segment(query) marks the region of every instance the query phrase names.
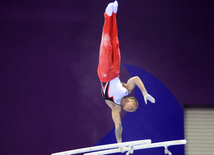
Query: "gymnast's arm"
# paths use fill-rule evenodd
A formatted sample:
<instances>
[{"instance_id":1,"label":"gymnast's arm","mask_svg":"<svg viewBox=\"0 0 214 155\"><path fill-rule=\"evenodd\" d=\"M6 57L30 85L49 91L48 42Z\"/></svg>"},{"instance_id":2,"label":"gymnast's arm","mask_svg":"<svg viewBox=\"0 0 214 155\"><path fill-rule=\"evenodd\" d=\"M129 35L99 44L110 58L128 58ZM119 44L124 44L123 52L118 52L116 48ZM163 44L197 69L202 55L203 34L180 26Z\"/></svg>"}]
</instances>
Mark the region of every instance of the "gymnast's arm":
<instances>
[{"instance_id":1,"label":"gymnast's arm","mask_svg":"<svg viewBox=\"0 0 214 155\"><path fill-rule=\"evenodd\" d=\"M126 87L128 90L130 94L131 92L135 87L136 86L140 89L144 97L145 104L147 104L147 100L148 100L153 103L155 103L155 99L150 95L148 93L143 83L139 77L137 76L130 78L127 83L126 86Z\"/></svg>"},{"instance_id":2,"label":"gymnast's arm","mask_svg":"<svg viewBox=\"0 0 214 155\"><path fill-rule=\"evenodd\" d=\"M146 89L143 83L139 77L137 76L130 78L127 83L126 86L130 94L135 87L136 86L140 89L143 94L146 93L144 94L148 94Z\"/></svg>"},{"instance_id":3,"label":"gymnast's arm","mask_svg":"<svg viewBox=\"0 0 214 155\"><path fill-rule=\"evenodd\" d=\"M112 118L115 125L115 135L118 143L121 143L122 141L122 133L123 127L122 129L121 114L120 116L121 110L121 106L117 105L111 101L107 100L106 101L107 105L111 108L112 112Z\"/></svg>"}]
</instances>

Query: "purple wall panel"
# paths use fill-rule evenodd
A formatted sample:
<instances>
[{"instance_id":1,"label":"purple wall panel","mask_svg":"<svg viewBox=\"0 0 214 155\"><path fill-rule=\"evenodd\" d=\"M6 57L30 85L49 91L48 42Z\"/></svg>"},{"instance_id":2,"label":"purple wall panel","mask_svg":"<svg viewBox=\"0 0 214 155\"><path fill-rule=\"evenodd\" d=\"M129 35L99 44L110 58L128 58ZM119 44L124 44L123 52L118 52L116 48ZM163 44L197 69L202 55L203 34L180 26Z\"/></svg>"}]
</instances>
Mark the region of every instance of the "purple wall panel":
<instances>
[{"instance_id":1,"label":"purple wall panel","mask_svg":"<svg viewBox=\"0 0 214 155\"><path fill-rule=\"evenodd\" d=\"M12 1L0 1L0 103L1 107L0 118L1 129L0 138L1 147L0 154L15 154L49 154L53 152L89 146L94 144L113 128L113 124L110 115L110 110L101 97L99 80L96 73L100 40L103 23L103 12L106 6L111 1L74 1L70 0L56 1ZM181 105L214 105L212 88L214 84L213 59L214 40L213 1L159 1L125 0L119 1L118 24L120 45L122 57L122 64L129 64L144 69L156 77L166 85ZM124 82L128 80L129 75L125 68L121 65L121 78Z\"/></svg>"}]
</instances>

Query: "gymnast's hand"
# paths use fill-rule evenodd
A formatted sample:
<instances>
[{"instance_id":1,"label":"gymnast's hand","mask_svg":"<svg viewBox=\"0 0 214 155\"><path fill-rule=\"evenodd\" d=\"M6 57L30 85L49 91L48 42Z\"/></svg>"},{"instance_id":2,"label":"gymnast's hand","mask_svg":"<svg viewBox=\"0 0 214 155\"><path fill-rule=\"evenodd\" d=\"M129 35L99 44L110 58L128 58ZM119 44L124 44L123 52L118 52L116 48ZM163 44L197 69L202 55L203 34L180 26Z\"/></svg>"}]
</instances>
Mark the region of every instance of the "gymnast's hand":
<instances>
[{"instance_id":1,"label":"gymnast's hand","mask_svg":"<svg viewBox=\"0 0 214 155\"><path fill-rule=\"evenodd\" d=\"M147 100L148 100L152 103L155 103L155 99L150 95L148 93L142 92L142 93L144 97L145 104L147 104Z\"/></svg>"},{"instance_id":2,"label":"gymnast's hand","mask_svg":"<svg viewBox=\"0 0 214 155\"><path fill-rule=\"evenodd\" d=\"M119 148L121 153L124 153L126 151L126 147L121 147Z\"/></svg>"}]
</instances>

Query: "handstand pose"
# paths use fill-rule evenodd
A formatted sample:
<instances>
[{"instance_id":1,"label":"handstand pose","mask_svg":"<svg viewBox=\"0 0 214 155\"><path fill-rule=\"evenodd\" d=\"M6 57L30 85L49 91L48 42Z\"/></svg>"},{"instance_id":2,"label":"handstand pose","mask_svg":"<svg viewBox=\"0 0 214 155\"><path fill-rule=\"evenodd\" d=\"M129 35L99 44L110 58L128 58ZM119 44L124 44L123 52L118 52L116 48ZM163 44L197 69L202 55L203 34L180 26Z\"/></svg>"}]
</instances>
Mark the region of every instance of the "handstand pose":
<instances>
[{"instance_id":1,"label":"handstand pose","mask_svg":"<svg viewBox=\"0 0 214 155\"><path fill-rule=\"evenodd\" d=\"M129 112L133 112L137 110L138 106L138 100L134 97L126 97L136 86L140 89L144 97L145 102L147 105L147 100L155 104L155 99L150 95L147 92L141 79L137 76L133 77L128 80L126 84L120 81L119 77L120 63L120 51L119 46L118 33L116 19L116 15L118 7L118 3L119 2L115 1L107 5L104 15L105 20L103 28L101 43L100 48L99 59L99 63L97 71L102 87L102 94L107 104L112 110L112 118L115 124L115 132L116 138L118 143L122 142L122 126L120 112L121 114L121 105L125 111Z\"/></svg>"}]
</instances>

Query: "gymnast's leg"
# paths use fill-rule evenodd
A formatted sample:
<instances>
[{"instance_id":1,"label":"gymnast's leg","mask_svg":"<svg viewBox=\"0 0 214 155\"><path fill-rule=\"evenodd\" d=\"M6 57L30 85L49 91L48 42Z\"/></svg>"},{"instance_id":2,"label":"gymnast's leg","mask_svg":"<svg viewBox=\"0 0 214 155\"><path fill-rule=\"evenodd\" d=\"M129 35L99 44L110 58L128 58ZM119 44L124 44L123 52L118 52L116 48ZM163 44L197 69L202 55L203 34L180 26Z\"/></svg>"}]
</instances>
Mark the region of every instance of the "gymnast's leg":
<instances>
[{"instance_id":1,"label":"gymnast's leg","mask_svg":"<svg viewBox=\"0 0 214 155\"><path fill-rule=\"evenodd\" d=\"M117 23L116 18L118 7L118 3L116 0L113 5L112 23L112 27L111 40L112 48L113 52L112 57L112 62L114 67L114 71L116 76L119 76L120 64L120 52L119 45L118 34Z\"/></svg>"},{"instance_id":2,"label":"gymnast's leg","mask_svg":"<svg viewBox=\"0 0 214 155\"><path fill-rule=\"evenodd\" d=\"M112 29L112 23L113 5L115 3L109 3L107 7L106 8L104 15L105 20L102 33L102 37L100 46L99 59L98 71L98 75L100 79L101 82L106 82L111 80L115 77L114 73L114 69L112 66L112 43L111 39Z\"/></svg>"}]
</instances>

